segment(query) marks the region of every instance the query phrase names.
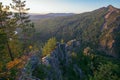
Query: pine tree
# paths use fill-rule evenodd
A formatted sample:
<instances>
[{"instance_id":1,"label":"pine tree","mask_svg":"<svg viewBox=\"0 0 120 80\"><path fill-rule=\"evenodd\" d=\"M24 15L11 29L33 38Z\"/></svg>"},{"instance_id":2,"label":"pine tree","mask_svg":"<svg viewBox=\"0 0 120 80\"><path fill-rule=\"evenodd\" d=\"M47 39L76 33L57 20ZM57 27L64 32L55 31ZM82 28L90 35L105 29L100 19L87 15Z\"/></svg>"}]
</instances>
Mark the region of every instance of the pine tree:
<instances>
[{"instance_id":1,"label":"pine tree","mask_svg":"<svg viewBox=\"0 0 120 80\"><path fill-rule=\"evenodd\" d=\"M57 41L56 38L52 37L54 38L50 38L44 46L42 50L43 56L49 55L55 48L56 46Z\"/></svg>"},{"instance_id":2,"label":"pine tree","mask_svg":"<svg viewBox=\"0 0 120 80\"><path fill-rule=\"evenodd\" d=\"M0 46L4 49L6 46L8 51L8 52L10 56L11 60L14 60L13 54L9 44L10 43L10 39L13 39L16 35L15 34L16 26L15 28L16 22L17 21L13 18L11 18L12 14L12 13L7 11L9 11L9 6L4 7L1 2L0 4L0 36L1 34L0 40L1 38L0 44L3 46ZM3 52L0 54L5 54Z\"/></svg>"},{"instance_id":3,"label":"pine tree","mask_svg":"<svg viewBox=\"0 0 120 80\"><path fill-rule=\"evenodd\" d=\"M17 12L14 14L14 16L18 21L18 26L21 30L22 28L22 34L21 32L22 36L21 38L23 39L23 51L25 51L27 49L31 42L30 43L30 39L33 34L35 30L34 28L34 24L29 20L29 16L27 12L27 11L31 9L27 8L24 7L26 7L26 3L25 5L26 1L18 0L12 0L12 4L10 4L12 9Z\"/></svg>"}]
</instances>

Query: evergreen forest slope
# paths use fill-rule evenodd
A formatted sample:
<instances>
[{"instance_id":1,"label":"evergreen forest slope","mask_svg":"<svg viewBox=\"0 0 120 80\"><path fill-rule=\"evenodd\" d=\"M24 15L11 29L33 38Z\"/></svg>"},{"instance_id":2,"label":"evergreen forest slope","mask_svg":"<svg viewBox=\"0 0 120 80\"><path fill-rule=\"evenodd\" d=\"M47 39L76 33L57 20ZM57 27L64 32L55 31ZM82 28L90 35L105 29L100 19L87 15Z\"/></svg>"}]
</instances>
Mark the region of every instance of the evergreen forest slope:
<instances>
[{"instance_id":1,"label":"evergreen forest slope","mask_svg":"<svg viewBox=\"0 0 120 80\"><path fill-rule=\"evenodd\" d=\"M102 51L108 55L114 56L115 57L119 57L120 49L120 9L116 8L111 5L108 5L110 6L100 8L91 12L88 12L74 15L61 17L51 18L47 19L49 18L38 20L34 20L36 26L36 30L37 32L35 35L36 38L37 36L37 40L46 40L51 37L56 37L57 39L58 40L65 39L63 40L68 41L72 39L76 39L80 41L83 48L85 46L90 46L94 48L97 48L97 50Z\"/></svg>"}]
</instances>

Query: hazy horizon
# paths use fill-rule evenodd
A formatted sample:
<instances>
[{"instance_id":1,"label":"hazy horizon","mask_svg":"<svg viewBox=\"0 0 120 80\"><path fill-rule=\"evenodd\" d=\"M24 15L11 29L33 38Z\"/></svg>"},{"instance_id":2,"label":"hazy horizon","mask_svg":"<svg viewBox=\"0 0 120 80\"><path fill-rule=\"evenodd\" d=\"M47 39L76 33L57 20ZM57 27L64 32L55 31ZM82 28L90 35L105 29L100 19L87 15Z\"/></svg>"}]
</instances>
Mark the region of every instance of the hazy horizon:
<instances>
[{"instance_id":1,"label":"hazy horizon","mask_svg":"<svg viewBox=\"0 0 120 80\"><path fill-rule=\"evenodd\" d=\"M26 0L26 7L29 8L30 8L30 9L29 13L40 14L56 13L73 13L77 14L87 12L92 11L101 7L105 7L109 5L113 5L115 7L120 8L120 0L43 0L45 1L41 0ZM11 1L13 0L0 0L1 3L2 1L3 5L8 5L13 2Z\"/></svg>"}]
</instances>

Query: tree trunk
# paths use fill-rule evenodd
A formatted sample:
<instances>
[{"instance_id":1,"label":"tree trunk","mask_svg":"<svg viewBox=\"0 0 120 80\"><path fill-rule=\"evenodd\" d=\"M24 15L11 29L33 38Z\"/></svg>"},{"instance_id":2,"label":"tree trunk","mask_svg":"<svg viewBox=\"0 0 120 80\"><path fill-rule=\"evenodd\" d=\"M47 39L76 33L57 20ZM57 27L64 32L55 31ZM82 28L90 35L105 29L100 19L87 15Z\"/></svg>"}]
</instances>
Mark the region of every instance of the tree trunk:
<instances>
[{"instance_id":1,"label":"tree trunk","mask_svg":"<svg viewBox=\"0 0 120 80\"><path fill-rule=\"evenodd\" d=\"M14 57L13 56L9 45L7 41L7 44L8 52L12 61L14 60Z\"/></svg>"}]
</instances>

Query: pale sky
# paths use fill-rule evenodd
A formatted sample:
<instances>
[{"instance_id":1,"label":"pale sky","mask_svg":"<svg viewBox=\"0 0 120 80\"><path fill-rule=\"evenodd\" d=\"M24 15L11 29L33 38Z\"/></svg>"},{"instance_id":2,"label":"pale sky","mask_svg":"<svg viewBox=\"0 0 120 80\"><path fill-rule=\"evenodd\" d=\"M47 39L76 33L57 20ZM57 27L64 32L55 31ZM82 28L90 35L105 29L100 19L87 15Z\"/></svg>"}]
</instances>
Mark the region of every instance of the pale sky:
<instances>
[{"instance_id":1,"label":"pale sky","mask_svg":"<svg viewBox=\"0 0 120 80\"><path fill-rule=\"evenodd\" d=\"M118 8L120 8L120 0L26 0L26 7L30 8L30 11L28 12L33 13L43 13L41 14L48 13L79 13L91 11L99 8L105 6L105 7L109 5L112 5ZM13 0L0 0L0 2L1 2L5 5L9 5L12 1Z\"/></svg>"}]
</instances>

